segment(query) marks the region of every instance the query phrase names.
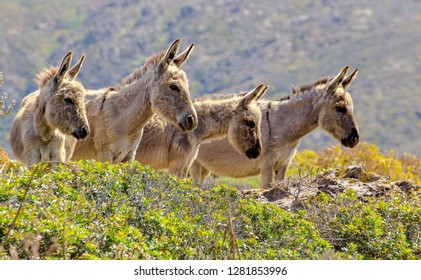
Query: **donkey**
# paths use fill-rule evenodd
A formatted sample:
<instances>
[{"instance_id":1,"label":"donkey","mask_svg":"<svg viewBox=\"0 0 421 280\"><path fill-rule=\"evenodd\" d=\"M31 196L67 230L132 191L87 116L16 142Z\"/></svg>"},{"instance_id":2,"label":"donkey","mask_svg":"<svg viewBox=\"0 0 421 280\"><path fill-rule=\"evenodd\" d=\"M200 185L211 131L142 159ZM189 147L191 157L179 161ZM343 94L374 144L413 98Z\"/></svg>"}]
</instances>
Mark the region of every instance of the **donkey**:
<instances>
[{"instance_id":1,"label":"donkey","mask_svg":"<svg viewBox=\"0 0 421 280\"><path fill-rule=\"evenodd\" d=\"M21 103L20 108L13 122L10 134L10 138L13 152L17 159L23 162L28 168L39 162L51 162L56 165L60 162L65 162L69 160L73 149L65 149L66 136L74 137L76 139L85 139L89 134L90 130L86 114L84 102L85 90L82 84L74 79L79 72L85 58L84 54L77 63L69 70L72 58L72 52L69 52L63 59L60 67L52 67L45 69L37 75L39 89L25 97Z\"/></svg>"},{"instance_id":2,"label":"donkey","mask_svg":"<svg viewBox=\"0 0 421 280\"><path fill-rule=\"evenodd\" d=\"M143 127L155 112L166 121L175 125L182 131L187 132L195 128L197 124L197 115L190 96L187 77L181 67L189 56L194 46L190 45L183 53L177 55L180 43L177 38L169 47L166 52L162 52L147 59L143 67L136 69L117 86L87 92L85 102L88 113L88 119L91 126L91 134L85 140L77 142L72 160L85 159L94 159L105 162L117 163L121 162L132 161L142 136Z\"/></svg>"},{"instance_id":3,"label":"donkey","mask_svg":"<svg viewBox=\"0 0 421 280\"><path fill-rule=\"evenodd\" d=\"M349 67L344 67L336 77L321 79L314 83L293 89L292 95L277 101L263 100L258 102L262 112L262 122L261 126L262 140L262 155L256 160L251 160L235 151L226 139L214 141L201 145L196 160L191 166L190 171L194 180L202 180L211 172L217 175L240 178L261 174L261 186L268 189L274 180L283 180L290 162L302 138L319 126L340 141L342 145L352 148L359 143L359 130L353 114L353 104L351 96L347 90L357 75L358 68L350 76L345 77Z\"/></svg>"},{"instance_id":4,"label":"donkey","mask_svg":"<svg viewBox=\"0 0 421 280\"><path fill-rule=\"evenodd\" d=\"M136 154L135 159L144 165L149 165L157 169L167 169L171 174L186 178L188 169L196 156L199 145L203 142L221 138L227 135L229 142L238 153L244 154L249 158L257 158L260 154L261 149L260 132L260 126L261 114L260 109L255 101L265 94L268 87L262 84L244 96L237 96L230 98L216 99L211 95L198 98L194 102L198 117L198 125L193 131L186 133L180 131L170 124L167 123L156 116L151 119L147 124L144 129L143 135Z\"/></svg>"}]
</instances>

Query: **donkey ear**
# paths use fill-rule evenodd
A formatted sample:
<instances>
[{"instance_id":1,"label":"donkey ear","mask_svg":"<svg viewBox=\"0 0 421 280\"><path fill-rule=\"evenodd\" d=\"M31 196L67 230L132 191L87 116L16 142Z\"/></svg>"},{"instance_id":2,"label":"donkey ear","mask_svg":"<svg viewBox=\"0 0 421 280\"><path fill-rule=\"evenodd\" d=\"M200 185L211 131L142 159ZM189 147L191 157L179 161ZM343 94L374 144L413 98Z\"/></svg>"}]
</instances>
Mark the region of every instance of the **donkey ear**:
<instances>
[{"instance_id":1,"label":"donkey ear","mask_svg":"<svg viewBox=\"0 0 421 280\"><path fill-rule=\"evenodd\" d=\"M344 79L345 75L349 68L348 66L342 69L335 78L333 78L327 86L326 88L328 93L334 93L339 85L341 84Z\"/></svg>"},{"instance_id":2,"label":"donkey ear","mask_svg":"<svg viewBox=\"0 0 421 280\"><path fill-rule=\"evenodd\" d=\"M76 64L68 71L68 76L71 80L75 79L79 72L82 66L85 59L85 54L83 54Z\"/></svg>"},{"instance_id":3,"label":"donkey ear","mask_svg":"<svg viewBox=\"0 0 421 280\"><path fill-rule=\"evenodd\" d=\"M268 86L263 85L265 84L260 84L260 85L246 95L243 99L241 103L243 106L247 106L248 105L252 102L256 101L262 96L265 94L268 88Z\"/></svg>"},{"instance_id":4,"label":"donkey ear","mask_svg":"<svg viewBox=\"0 0 421 280\"><path fill-rule=\"evenodd\" d=\"M344 89L347 89L354 80L358 72L358 67L352 74L348 76L342 81L342 86L343 84Z\"/></svg>"},{"instance_id":5,"label":"donkey ear","mask_svg":"<svg viewBox=\"0 0 421 280\"><path fill-rule=\"evenodd\" d=\"M57 72L54 77L54 81L56 85L60 85L64 78L70 66L72 58L73 53L70 51L63 59L59 68Z\"/></svg>"},{"instance_id":6,"label":"donkey ear","mask_svg":"<svg viewBox=\"0 0 421 280\"><path fill-rule=\"evenodd\" d=\"M259 93L261 94L256 97L256 100L260 99L263 95L265 95L269 87L270 86L265 85L261 92Z\"/></svg>"},{"instance_id":7,"label":"donkey ear","mask_svg":"<svg viewBox=\"0 0 421 280\"><path fill-rule=\"evenodd\" d=\"M175 57L173 61L179 67L177 68L181 68L182 66L185 62L189 56L194 47L194 44L191 44L185 51Z\"/></svg>"},{"instance_id":8,"label":"donkey ear","mask_svg":"<svg viewBox=\"0 0 421 280\"><path fill-rule=\"evenodd\" d=\"M158 69L159 73L161 73L165 71L174 59L179 49L180 44L180 40L178 39L176 39L170 46L167 50L164 56L160 62L158 66L159 67Z\"/></svg>"}]
</instances>

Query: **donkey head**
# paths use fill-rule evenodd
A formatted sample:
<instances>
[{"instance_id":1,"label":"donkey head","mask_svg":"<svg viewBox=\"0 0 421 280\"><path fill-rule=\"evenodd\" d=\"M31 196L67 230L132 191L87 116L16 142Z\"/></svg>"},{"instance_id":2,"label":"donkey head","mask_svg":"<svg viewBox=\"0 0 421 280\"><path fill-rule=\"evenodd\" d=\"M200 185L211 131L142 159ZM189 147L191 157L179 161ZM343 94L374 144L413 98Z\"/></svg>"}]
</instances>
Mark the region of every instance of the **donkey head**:
<instances>
[{"instance_id":1,"label":"donkey head","mask_svg":"<svg viewBox=\"0 0 421 280\"><path fill-rule=\"evenodd\" d=\"M243 97L235 109L235 114L228 125L228 132L227 136L230 143L239 153L244 154L250 159L254 159L260 156L261 150L261 136L260 132L261 112L259 107L256 102L260 97L264 95L268 87L262 84L261 84Z\"/></svg>"},{"instance_id":2,"label":"donkey head","mask_svg":"<svg viewBox=\"0 0 421 280\"><path fill-rule=\"evenodd\" d=\"M194 46L192 43L183 53L177 55L180 43L178 39L171 44L171 45L166 52L162 59L158 64L156 71L156 83L154 83L151 95L151 101L152 111L170 123L174 124L176 126L181 130L185 132L193 130L197 124L197 115L192 102L189 90L189 86L187 76L181 67L189 56Z\"/></svg>"},{"instance_id":3,"label":"donkey head","mask_svg":"<svg viewBox=\"0 0 421 280\"><path fill-rule=\"evenodd\" d=\"M75 80L76 77L79 72L85 58L84 54L77 63L70 69L72 57L72 52L69 52L63 59L59 68L53 77L41 89L42 96L46 96L45 115L47 122L51 127L59 129L62 133L73 136L78 139L82 139L86 138L90 131L89 125L87 120L84 101L85 94L85 90L82 84ZM43 94L44 92L48 94Z\"/></svg>"},{"instance_id":4,"label":"donkey head","mask_svg":"<svg viewBox=\"0 0 421 280\"><path fill-rule=\"evenodd\" d=\"M358 73L358 68L353 73L346 77L345 76L349 67L345 67L336 77L329 81L325 88L328 101L322 110L319 116L319 123L320 127L328 132L341 142L342 145L352 148L358 144L359 140L359 131L358 126L354 118L353 109L353 102L350 94L347 90L350 85L353 81Z\"/></svg>"}]
</instances>

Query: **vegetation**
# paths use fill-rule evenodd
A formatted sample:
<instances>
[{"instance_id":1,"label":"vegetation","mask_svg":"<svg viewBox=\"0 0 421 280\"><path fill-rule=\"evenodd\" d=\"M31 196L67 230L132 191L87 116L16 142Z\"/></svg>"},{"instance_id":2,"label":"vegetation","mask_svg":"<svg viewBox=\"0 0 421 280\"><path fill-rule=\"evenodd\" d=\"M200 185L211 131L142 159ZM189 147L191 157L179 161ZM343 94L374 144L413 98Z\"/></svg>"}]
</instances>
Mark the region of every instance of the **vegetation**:
<instances>
[{"instance_id":1,"label":"vegetation","mask_svg":"<svg viewBox=\"0 0 421 280\"><path fill-rule=\"evenodd\" d=\"M406 192L391 193L386 197L359 199L352 190L332 197L322 193L306 201L303 210L286 211L270 203L262 203L249 196L243 196L237 189L224 184L210 183L195 185L189 180L182 180L153 170L136 163L114 165L92 161L83 161L64 164L52 169L46 164L40 164L29 170L10 160L4 152L0 150L0 243L0 259L421 259L421 191L413 190ZM335 148L337 162L341 162L345 152ZM372 156L386 159L390 156L379 154ZM375 153L376 149L367 144L367 149ZM323 153L313 156L316 160Z\"/></svg>"},{"instance_id":2,"label":"vegetation","mask_svg":"<svg viewBox=\"0 0 421 280\"><path fill-rule=\"evenodd\" d=\"M304 219L295 219L294 215L270 205L263 205L249 199L241 199L236 190L224 185L193 186L190 181L185 181L154 172L137 164L111 165L90 161L64 165L47 173L48 165L39 165L32 171L20 172L15 170L3 175L0 199L1 203L0 238L4 244L1 258L83 259L215 259L317 258L330 245L319 236L313 225ZM14 220L22 202L22 207L17 219Z\"/></svg>"},{"instance_id":3,"label":"vegetation","mask_svg":"<svg viewBox=\"0 0 421 280\"><path fill-rule=\"evenodd\" d=\"M1 97L0 98L0 119L2 119L6 117L12 110L15 104L15 100L13 99L11 104L8 104L10 105L6 107L6 101L8 97L7 93L2 93ZM0 87L2 86L3 82L3 76L1 72L0 73Z\"/></svg>"},{"instance_id":4,"label":"vegetation","mask_svg":"<svg viewBox=\"0 0 421 280\"><path fill-rule=\"evenodd\" d=\"M365 142L361 142L353 149L344 148L339 144L335 146L323 149L321 152L317 153L311 150L304 150L296 154L292 161L288 174L297 174L301 169L309 172L316 169L325 170L331 168L345 169L346 167L360 163L364 164L366 171L386 176L389 176L392 181L404 180L409 179L420 185L421 183L421 158L407 153L400 157L397 157L395 151L392 150L387 153L382 153L376 145Z\"/></svg>"},{"instance_id":5,"label":"vegetation","mask_svg":"<svg viewBox=\"0 0 421 280\"><path fill-rule=\"evenodd\" d=\"M382 153L379 147L373 144L366 142L361 142L354 149L345 148L339 144L323 149L319 152L306 149L297 152L293 158L287 171L287 176L294 176L303 173L310 174L325 171L329 169L336 169L343 170L352 165L363 164L367 172L379 174L385 176L389 176L391 181L408 180L412 180L416 185L421 185L421 158L412 154L406 153L398 157L396 152L392 150L386 153ZM238 188L250 187L255 188L260 188L260 176L255 176L247 178L238 179L222 177L217 179L218 182L234 185Z\"/></svg>"},{"instance_id":6,"label":"vegetation","mask_svg":"<svg viewBox=\"0 0 421 280\"><path fill-rule=\"evenodd\" d=\"M320 230L321 235L333 248L337 258L354 259L421 259L421 192L412 192L408 194L395 194L387 198L368 198L365 202L359 199L350 191L332 198L326 194L321 194L313 200L307 210L301 214Z\"/></svg>"}]
</instances>

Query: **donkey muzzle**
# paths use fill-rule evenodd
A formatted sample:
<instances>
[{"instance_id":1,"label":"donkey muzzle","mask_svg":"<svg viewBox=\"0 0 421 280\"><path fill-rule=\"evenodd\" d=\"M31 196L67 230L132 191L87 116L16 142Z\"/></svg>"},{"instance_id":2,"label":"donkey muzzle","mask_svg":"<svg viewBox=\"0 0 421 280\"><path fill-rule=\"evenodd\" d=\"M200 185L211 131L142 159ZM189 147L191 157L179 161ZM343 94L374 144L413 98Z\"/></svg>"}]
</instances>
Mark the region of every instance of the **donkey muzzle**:
<instances>
[{"instance_id":1,"label":"donkey muzzle","mask_svg":"<svg viewBox=\"0 0 421 280\"><path fill-rule=\"evenodd\" d=\"M89 129L87 129L87 128L83 126L84 127L80 127L73 130L72 135L74 137L77 139L82 139L86 138L89 134Z\"/></svg>"},{"instance_id":2,"label":"donkey muzzle","mask_svg":"<svg viewBox=\"0 0 421 280\"><path fill-rule=\"evenodd\" d=\"M341 144L347 147L352 148L356 146L359 142L359 133L358 131L354 126L351 130L351 131L347 138L345 138L341 140Z\"/></svg>"},{"instance_id":3,"label":"donkey muzzle","mask_svg":"<svg viewBox=\"0 0 421 280\"><path fill-rule=\"evenodd\" d=\"M245 155L250 159L255 159L259 157L261 153L261 146L259 142L257 144L250 148L246 150Z\"/></svg>"},{"instance_id":4,"label":"donkey muzzle","mask_svg":"<svg viewBox=\"0 0 421 280\"><path fill-rule=\"evenodd\" d=\"M197 119L197 115L194 113L190 113L186 114L182 117L179 120L179 125L181 130L185 132L191 131L192 130L196 127L198 122Z\"/></svg>"}]
</instances>

